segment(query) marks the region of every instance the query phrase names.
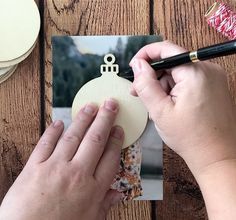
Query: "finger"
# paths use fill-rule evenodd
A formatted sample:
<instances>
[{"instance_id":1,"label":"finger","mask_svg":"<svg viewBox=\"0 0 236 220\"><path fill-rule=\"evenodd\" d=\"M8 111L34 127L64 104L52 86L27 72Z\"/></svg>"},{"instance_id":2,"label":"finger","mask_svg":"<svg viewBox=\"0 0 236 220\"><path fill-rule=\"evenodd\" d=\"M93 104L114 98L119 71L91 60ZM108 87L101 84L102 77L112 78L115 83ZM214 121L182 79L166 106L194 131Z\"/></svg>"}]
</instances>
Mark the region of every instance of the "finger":
<instances>
[{"instance_id":1,"label":"finger","mask_svg":"<svg viewBox=\"0 0 236 220\"><path fill-rule=\"evenodd\" d=\"M97 167L94 175L95 179L100 182L103 187L104 190L107 191L112 183L118 170L120 162L121 149L124 139L124 132L122 128L118 126L116 126L112 128L108 142L104 152L101 158Z\"/></svg>"},{"instance_id":2,"label":"finger","mask_svg":"<svg viewBox=\"0 0 236 220\"><path fill-rule=\"evenodd\" d=\"M116 205L117 204L122 201L123 195L123 194L115 190L109 190L106 195L105 197L103 206L104 210L105 213L109 213L108 212L112 206Z\"/></svg>"},{"instance_id":3,"label":"finger","mask_svg":"<svg viewBox=\"0 0 236 220\"><path fill-rule=\"evenodd\" d=\"M133 85L138 95L148 110L152 119L154 120L161 113L164 108L166 104L173 104L171 97L167 95L167 94L163 89L159 81L156 79L155 72L151 67L145 60L141 59L135 59L132 66L135 78Z\"/></svg>"},{"instance_id":4,"label":"finger","mask_svg":"<svg viewBox=\"0 0 236 220\"><path fill-rule=\"evenodd\" d=\"M171 42L167 41L162 41L164 42L160 42L149 44L140 49L136 55L133 58L130 63L131 67L132 65L132 63L135 58L139 58L144 59L148 61L161 59L176 55L182 53L186 52L186 49L183 48Z\"/></svg>"},{"instance_id":5,"label":"finger","mask_svg":"<svg viewBox=\"0 0 236 220\"><path fill-rule=\"evenodd\" d=\"M51 155L63 131L64 127L63 122L61 121L56 121L50 125L46 130L40 139L34 150L29 159L29 163L33 162L34 163L40 163L46 161Z\"/></svg>"},{"instance_id":6,"label":"finger","mask_svg":"<svg viewBox=\"0 0 236 220\"><path fill-rule=\"evenodd\" d=\"M51 158L51 159L64 160L69 161L72 159L78 148L88 128L91 124L97 112L98 108L96 105L91 103L92 104L88 104L83 108L81 109L73 121L58 143L58 144Z\"/></svg>"},{"instance_id":7,"label":"finger","mask_svg":"<svg viewBox=\"0 0 236 220\"><path fill-rule=\"evenodd\" d=\"M169 94L171 90L175 85L175 83L171 75L166 74L159 80L162 88L167 94Z\"/></svg>"},{"instance_id":8,"label":"finger","mask_svg":"<svg viewBox=\"0 0 236 220\"><path fill-rule=\"evenodd\" d=\"M114 99L110 99L105 102L104 106L100 107L100 108L96 117L90 128L88 130L77 152L72 160L73 163L78 165L83 168L84 172L85 172L89 175L93 175L97 165L102 155L106 145L109 135L117 114L118 110L118 104Z\"/></svg>"},{"instance_id":9,"label":"finger","mask_svg":"<svg viewBox=\"0 0 236 220\"><path fill-rule=\"evenodd\" d=\"M130 63L131 68L133 65L133 63L136 58L143 59L147 61L158 60L177 55L182 53L187 52L187 50L171 42L167 41L162 41L164 42L159 42L150 44L145 46L139 50L137 54L133 57ZM191 65L185 64L187 65L183 65L175 67L164 71L170 74L171 74L173 78L175 83L177 83L181 81L187 77L189 77L188 73L191 72L189 66L193 66ZM185 68L187 67L188 69Z\"/></svg>"}]
</instances>

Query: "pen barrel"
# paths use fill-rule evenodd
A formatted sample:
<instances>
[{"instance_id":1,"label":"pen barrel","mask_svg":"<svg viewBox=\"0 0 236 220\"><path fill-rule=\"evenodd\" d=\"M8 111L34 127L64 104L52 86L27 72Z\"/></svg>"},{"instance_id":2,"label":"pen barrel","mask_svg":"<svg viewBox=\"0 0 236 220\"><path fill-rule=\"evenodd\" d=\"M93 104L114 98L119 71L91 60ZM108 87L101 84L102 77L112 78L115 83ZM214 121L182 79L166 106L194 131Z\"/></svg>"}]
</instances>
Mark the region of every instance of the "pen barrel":
<instances>
[{"instance_id":1,"label":"pen barrel","mask_svg":"<svg viewBox=\"0 0 236 220\"><path fill-rule=\"evenodd\" d=\"M189 56L189 52L188 52L181 54L171 57L163 59L162 59L151 64L152 68L155 70L169 69L177 66L191 62L191 60Z\"/></svg>"},{"instance_id":2,"label":"pen barrel","mask_svg":"<svg viewBox=\"0 0 236 220\"><path fill-rule=\"evenodd\" d=\"M158 70L169 69L174 67L192 62L195 62L207 60L219 57L224 56L235 54L236 54L236 40L235 40L203 48L196 51L188 52L171 57L162 59L153 63L150 64L151 66L154 70ZM125 78L129 79L132 81L134 77L132 69L130 68L129 70L123 73L123 75L119 74L118 75Z\"/></svg>"},{"instance_id":3,"label":"pen barrel","mask_svg":"<svg viewBox=\"0 0 236 220\"><path fill-rule=\"evenodd\" d=\"M205 60L207 60L223 56L227 56L229 55L236 54L236 40L232 40L234 41L231 41L208 47L207 47L200 49L197 51L198 59L202 61Z\"/></svg>"}]
</instances>

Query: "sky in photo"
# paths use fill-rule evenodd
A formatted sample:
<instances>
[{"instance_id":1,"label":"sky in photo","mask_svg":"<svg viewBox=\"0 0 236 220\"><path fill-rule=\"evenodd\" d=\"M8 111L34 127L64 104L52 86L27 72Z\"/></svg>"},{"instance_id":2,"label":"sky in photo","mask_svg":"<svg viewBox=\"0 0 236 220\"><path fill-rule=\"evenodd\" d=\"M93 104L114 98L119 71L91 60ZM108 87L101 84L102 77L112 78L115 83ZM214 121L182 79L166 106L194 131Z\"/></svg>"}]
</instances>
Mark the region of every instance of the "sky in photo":
<instances>
[{"instance_id":1,"label":"sky in photo","mask_svg":"<svg viewBox=\"0 0 236 220\"><path fill-rule=\"evenodd\" d=\"M127 43L128 36L73 36L72 38L76 45L78 49L81 53L86 53L102 55L106 54L108 51L116 46L118 38L121 37L124 45Z\"/></svg>"}]
</instances>

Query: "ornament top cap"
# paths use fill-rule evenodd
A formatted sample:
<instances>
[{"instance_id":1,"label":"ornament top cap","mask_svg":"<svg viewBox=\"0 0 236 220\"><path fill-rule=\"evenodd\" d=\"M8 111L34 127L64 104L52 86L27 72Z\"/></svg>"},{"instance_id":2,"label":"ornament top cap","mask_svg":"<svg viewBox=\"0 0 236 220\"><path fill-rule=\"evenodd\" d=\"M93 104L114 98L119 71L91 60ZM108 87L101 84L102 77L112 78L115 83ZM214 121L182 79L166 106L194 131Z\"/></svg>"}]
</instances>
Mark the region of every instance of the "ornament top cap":
<instances>
[{"instance_id":1,"label":"ornament top cap","mask_svg":"<svg viewBox=\"0 0 236 220\"><path fill-rule=\"evenodd\" d=\"M100 67L100 70L101 74L108 74L106 73L114 74L118 74L119 72L119 65L117 64L115 64L116 59L114 55L112 54L108 54L104 56L104 63L106 64L102 64Z\"/></svg>"}]
</instances>

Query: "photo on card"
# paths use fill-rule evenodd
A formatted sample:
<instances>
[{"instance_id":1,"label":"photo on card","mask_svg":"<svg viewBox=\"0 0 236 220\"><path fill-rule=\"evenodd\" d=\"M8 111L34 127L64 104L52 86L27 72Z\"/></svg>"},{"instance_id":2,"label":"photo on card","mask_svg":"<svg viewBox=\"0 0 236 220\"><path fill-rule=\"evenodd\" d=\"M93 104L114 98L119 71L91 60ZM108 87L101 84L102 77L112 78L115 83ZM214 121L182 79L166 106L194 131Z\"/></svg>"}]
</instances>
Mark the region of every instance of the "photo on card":
<instances>
[{"instance_id":1,"label":"photo on card","mask_svg":"<svg viewBox=\"0 0 236 220\"><path fill-rule=\"evenodd\" d=\"M72 121L72 111L71 109L73 101L78 91L87 83L101 76L101 71L100 66L105 64L104 59L105 55L112 54L115 58L115 62L118 66L119 76L131 81L133 77L129 74L124 72L129 68L129 63L133 56L144 46L151 43L162 41L162 37L157 35L144 35L140 36L56 36L52 37L52 46L53 52L52 56L53 70L53 106L52 119L55 120L59 119L63 121L66 129ZM149 119L145 129L139 139L132 145L122 150L120 166L115 178L110 188L123 192L125 200L137 199L138 200L163 200L163 143L156 130L153 122Z\"/></svg>"}]
</instances>

